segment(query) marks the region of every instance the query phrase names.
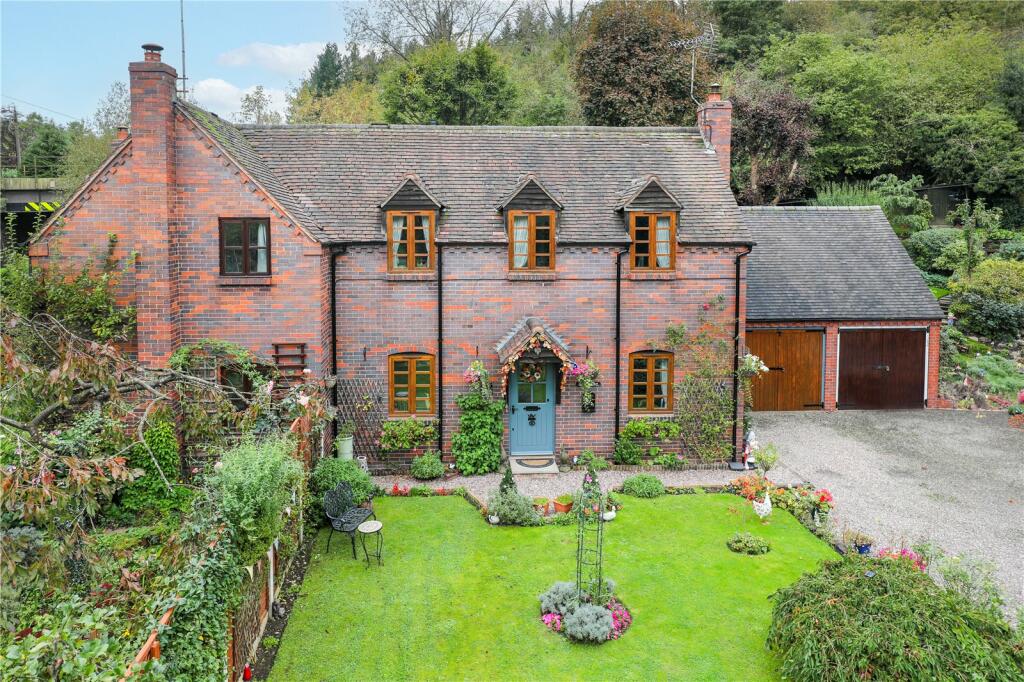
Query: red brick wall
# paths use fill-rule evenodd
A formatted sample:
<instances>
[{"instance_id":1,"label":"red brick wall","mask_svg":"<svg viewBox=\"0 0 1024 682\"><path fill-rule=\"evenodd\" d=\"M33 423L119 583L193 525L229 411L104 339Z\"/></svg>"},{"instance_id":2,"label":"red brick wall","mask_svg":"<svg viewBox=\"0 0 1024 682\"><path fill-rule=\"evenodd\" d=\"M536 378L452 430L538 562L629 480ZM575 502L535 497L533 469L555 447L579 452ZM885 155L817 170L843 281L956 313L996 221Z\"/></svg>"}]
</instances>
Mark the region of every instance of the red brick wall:
<instances>
[{"instance_id":1,"label":"red brick wall","mask_svg":"<svg viewBox=\"0 0 1024 682\"><path fill-rule=\"evenodd\" d=\"M614 399L615 247L560 247L557 252L557 278L539 281L509 280L507 272L507 246L449 246L444 248L444 426L446 451L459 419L454 397L464 390L462 373L474 359L481 359L498 380L498 359L494 347L517 321L529 315L543 319L569 344L575 360L582 362L588 355L602 371L601 385L597 390L597 409L592 415L580 412L580 390L569 381L556 408L556 449L571 456L588 447L605 456L613 449ZM387 274L383 246L358 246L339 257L337 266L339 371L340 379L384 377L386 386L387 357L390 353L415 351L437 354L437 284L434 276L403 281ZM621 424L628 419L625 394L628 386L627 363L629 352L650 349L652 340L659 346L668 325L682 323L693 326L702 305L720 294L726 304L716 320L732 333L735 313L735 249L679 247L677 271L667 279L630 278L627 258L623 257L621 373ZM676 381L683 377L684 362L677 362Z\"/></svg>"},{"instance_id":2,"label":"red brick wall","mask_svg":"<svg viewBox=\"0 0 1024 682\"><path fill-rule=\"evenodd\" d=\"M830 322L747 322L747 329L766 329L783 327L792 328L821 328L825 330L824 410L833 412L837 408L838 355L841 351L839 343L839 332L841 328L858 327L916 327L928 329L927 346L928 357L927 394L927 406L932 407L938 406L939 369L939 357L941 322L934 320L915 320L910 321L854 321Z\"/></svg>"},{"instance_id":3,"label":"red brick wall","mask_svg":"<svg viewBox=\"0 0 1024 682\"><path fill-rule=\"evenodd\" d=\"M728 100L722 100L718 86L712 86L712 91L707 95L707 100L698 106L697 125L701 129L705 139L709 141L714 149L727 183L730 179L731 149L732 103Z\"/></svg>"}]
</instances>

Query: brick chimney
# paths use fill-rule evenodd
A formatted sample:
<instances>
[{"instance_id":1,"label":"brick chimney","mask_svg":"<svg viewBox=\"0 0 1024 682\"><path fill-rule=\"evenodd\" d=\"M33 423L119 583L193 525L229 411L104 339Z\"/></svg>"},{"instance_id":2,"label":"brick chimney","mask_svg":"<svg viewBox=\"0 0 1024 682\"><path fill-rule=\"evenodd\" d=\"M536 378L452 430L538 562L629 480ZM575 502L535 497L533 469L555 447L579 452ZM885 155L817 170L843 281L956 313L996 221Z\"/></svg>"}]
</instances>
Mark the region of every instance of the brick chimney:
<instances>
[{"instance_id":1,"label":"brick chimney","mask_svg":"<svg viewBox=\"0 0 1024 682\"><path fill-rule=\"evenodd\" d=\"M161 61L161 45L144 44L144 61L129 63L131 143L131 173L137 218L134 234L135 248L139 255L136 264L136 294L138 341L138 358L140 363L156 366L163 366L171 353L174 336L171 226L173 218L175 183L174 125L174 104L177 82L176 69Z\"/></svg>"},{"instance_id":2,"label":"brick chimney","mask_svg":"<svg viewBox=\"0 0 1024 682\"><path fill-rule=\"evenodd\" d=\"M722 100L720 85L716 83L711 85L705 102L698 107L697 116L697 124L701 131L705 141L717 156L720 165L727 181L730 180L732 109L732 103L727 100Z\"/></svg>"}]
</instances>

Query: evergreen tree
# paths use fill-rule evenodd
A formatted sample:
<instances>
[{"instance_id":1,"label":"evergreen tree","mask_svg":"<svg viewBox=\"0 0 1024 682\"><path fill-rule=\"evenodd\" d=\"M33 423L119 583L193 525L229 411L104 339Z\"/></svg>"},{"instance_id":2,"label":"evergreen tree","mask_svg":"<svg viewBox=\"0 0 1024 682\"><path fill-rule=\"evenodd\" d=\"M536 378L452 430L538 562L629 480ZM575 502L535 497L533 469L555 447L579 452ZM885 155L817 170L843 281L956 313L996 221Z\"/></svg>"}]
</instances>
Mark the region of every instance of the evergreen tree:
<instances>
[{"instance_id":1,"label":"evergreen tree","mask_svg":"<svg viewBox=\"0 0 1024 682\"><path fill-rule=\"evenodd\" d=\"M59 177L62 173L68 149L68 141L64 132L56 126L48 126L42 128L37 136L25 151L23 158L23 175L39 177Z\"/></svg>"},{"instance_id":2,"label":"evergreen tree","mask_svg":"<svg viewBox=\"0 0 1024 682\"><path fill-rule=\"evenodd\" d=\"M514 493L518 493L518 490L513 478L511 470L511 466L510 464L505 467L503 477L499 485L499 494Z\"/></svg>"},{"instance_id":3,"label":"evergreen tree","mask_svg":"<svg viewBox=\"0 0 1024 682\"><path fill-rule=\"evenodd\" d=\"M315 64L309 74L307 81L313 93L318 97L330 96L343 84L343 62L336 43L330 42L318 56Z\"/></svg>"}]
</instances>

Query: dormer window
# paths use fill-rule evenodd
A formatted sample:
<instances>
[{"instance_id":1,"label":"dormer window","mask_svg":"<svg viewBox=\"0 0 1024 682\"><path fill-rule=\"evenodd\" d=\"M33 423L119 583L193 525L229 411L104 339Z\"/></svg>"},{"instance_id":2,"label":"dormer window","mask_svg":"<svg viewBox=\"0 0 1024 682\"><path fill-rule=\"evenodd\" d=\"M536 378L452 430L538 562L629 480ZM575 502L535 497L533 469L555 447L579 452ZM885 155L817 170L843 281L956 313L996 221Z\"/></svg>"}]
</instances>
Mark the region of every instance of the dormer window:
<instances>
[{"instance_id":1,"label":"dormer window","mask_svg":"<svg viewBox=\"0 0 1024 682\"><path fill-rule=\"evenodd\" d=\"M676 216L674 212L660 213L630 212L631 266L632 270L674 270L676 234Z\"/></svg>"},{"instance_id":2,"label":"dormer window","mask_svg":"<svg viewBox=\"0 0 1024 682\"><path fill-rule=\"evenodd\" d=\"M433 269L434 239L434 211L387 211L386 218L388 237L388 269L392 272L428 271Z\"/></svg>"},{"instance_id":3,"label":"dormer window","mask_svg":"<svg viewBox=\"0 0 1024 682\"><path fill-rule=\"evenodd\" d=\"M544 271L553 270L555 266L555 239L556 213L552 211L514 211L508 211L509 235L509 266L511 270L522 271Z\"/></svg>"}]
</instances>

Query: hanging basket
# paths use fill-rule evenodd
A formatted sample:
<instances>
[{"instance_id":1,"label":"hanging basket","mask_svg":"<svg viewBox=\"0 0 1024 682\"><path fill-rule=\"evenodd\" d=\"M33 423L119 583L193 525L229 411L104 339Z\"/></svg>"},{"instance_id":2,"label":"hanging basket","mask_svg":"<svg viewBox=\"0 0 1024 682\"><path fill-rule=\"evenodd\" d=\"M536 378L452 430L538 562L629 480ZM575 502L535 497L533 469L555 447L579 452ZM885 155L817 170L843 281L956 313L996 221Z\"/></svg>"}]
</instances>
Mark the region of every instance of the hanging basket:
<instances>
[{"instance_id":1,"label":"hanging basket","mask_svg":"<svg viewBox=\"0 0 1024 682\"><path fill-rule=\"evenodd\" d=\"M594 396L593 400L588 403L581 401L581 412L587 414L596 412L596 396Z\"/></svg>"}]
</instances>

